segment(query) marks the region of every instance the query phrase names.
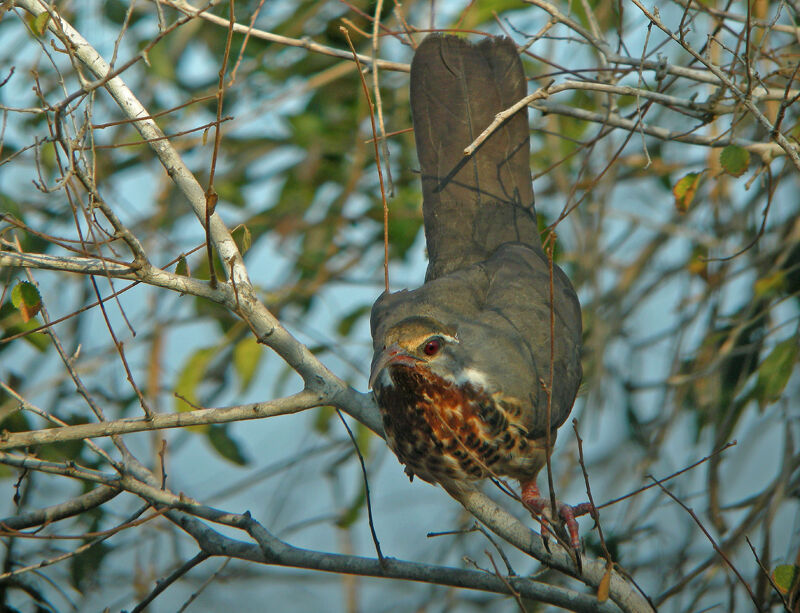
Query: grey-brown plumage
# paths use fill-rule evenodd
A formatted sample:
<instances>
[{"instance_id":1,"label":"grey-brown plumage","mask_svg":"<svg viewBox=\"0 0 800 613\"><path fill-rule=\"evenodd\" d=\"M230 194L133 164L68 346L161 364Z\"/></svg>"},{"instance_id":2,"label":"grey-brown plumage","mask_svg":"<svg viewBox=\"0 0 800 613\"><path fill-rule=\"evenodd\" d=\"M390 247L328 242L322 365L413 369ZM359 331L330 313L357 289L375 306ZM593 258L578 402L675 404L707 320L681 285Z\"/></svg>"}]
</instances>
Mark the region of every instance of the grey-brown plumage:
<instances>
[{"instance_id":1,"label":"grey-brown plumage","mask_svg":"<svg viewBox=\"0 0 800 613\"><path fill-rule=\"evenodd\" d=\"M525 110L514 115L469 158L462 152L500 112L527 95L526 79L514 44L507 38L488 38L474 45L453 36L431 35L419 45L411 66L411 107L422 181L424 222L429 260L425 283L416 290L382 294L372 309L371 324L375 352L370 381L382 412L389 444L409 471L428 481L473 480L491 475L511 477L535 485L535 477L545 462L544 440L548 429L553 433L568 418L580 381L581 314L577 297L567 277L557 266L553 269L555 329L551 415L547 421L547 396L543 384L549 381L551 355L549 267L538 232L529 164L529 129Z\"/></svg>"},{"instance_id":2,"label":"grey-brown plumage","mask_svg":"<svg viewBox=\"0 0 800 613\"><path fill-rule=\"evenodd\" d=\"M541 247L533 204L534 199L529 166L529 132L526 112L517 113L471 157L465 157L463 151L492 121L497 113L509 107L527 95L527 85L515 47L509 39L485 39L475 46L455 36L428 36L418 48L412 63L410 94L415 137L422 178L424 220L429 260L426 281L486 259L501 245L508 242L521 242L536 249Z\"/></svg>"}]
</instances>

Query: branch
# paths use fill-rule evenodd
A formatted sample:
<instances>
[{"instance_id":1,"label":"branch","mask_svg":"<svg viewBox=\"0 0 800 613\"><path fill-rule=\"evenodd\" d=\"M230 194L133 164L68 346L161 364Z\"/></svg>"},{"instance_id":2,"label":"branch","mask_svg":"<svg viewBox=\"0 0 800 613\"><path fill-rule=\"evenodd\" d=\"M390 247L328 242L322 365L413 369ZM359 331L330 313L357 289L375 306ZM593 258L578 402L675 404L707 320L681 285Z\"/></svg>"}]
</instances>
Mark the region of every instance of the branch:
<instances>
[{"instance_id":1,"label":"branch","mask_svg":"<svg viewBox=\"0 0 800 613\"><path fill-rule=\"evenodd\" d=\"M386 559L385 567L377 560L367 558L312 551L296 548L272 535L247 513L242 515L230 513L206 506L181 494L177 495L163 488L154 475L133 457L127 457L126 473L118 479L119 486L138 495L151 504L170 507L209 521L244 530L258 542L257 546L225 537L193 518L172 510L164 514L197 540L203 551L207 553L257 561L333 572L415 580L462 586L443 576L438 577L432 570L450 573L453 569ZM581 611L614 611L614 608L597 609L596 599L559 588L543 586L545 593L527 592L535 586L525 579L511 578L514 589L526 595L530 593L548 602L562 594L557 605L566 606L570 603L583 603L594 608L570 608ZM469 502L484 501L498 509L497 516L510 521L510 525L518 530L521 543L539 538L481 494L474 492L465 499ZM463 587L473 587L476 578L490 578L489 591L509 593L507 584L491 574L479 573L475 576L473 571L455 571L470 580ZM32 468L38 466L52 469L54 464L0 452L0 458L14 461ZM649 604L644 607L623 609L630 611L650 611ZM73 468L59 465L57 471L63 471ZM612 580L612 599L617 587ZM562 559L570 560L565 551ZM541 549L538 542L532 549Z\"/></svg>"},{"instance_id":2,"label":"branch","mask_svg":"<svg viewBox=\"0 0 800 613\"><path fill-rule=\"evenodd\" d=\"M693 520L709 541L716 552L733 572L748 593L755 606L757 611L761 612L762 610L758 600L747 582L725 553L720 547L694 512L694 511L676 496L659 481L651 475L649 476L661 489L665 493L690 515Z\"/></svg>"},{"instance_id":3,"label":"branch","mask_svg":"<svg viewBox=\"0 0 800 613\"><path fill-rule=\"evenodd\" d=\"M718 9L708 5L697 3L692 3L691 0L672 0L685 9L689 6L695 7L715 17L725 21L733 21L743 23L749 23L749 27L762 29L768 31L773 31L785 33L800 37L800 28L792 25L777 24L757 19L751 19L748 21L748 16Z\"/></svg>"},{"instance_id":4,"label":"branch","mask_svg":"<svg viewBox=\"0 0 800 613\"><path fill-rule=\"evenodd\" d=\"M284 328L257 298L251 285L236 291L228 284L220 284L213 290L207 282L178 275L145 264L137 271L130 265L108 262L98 258L89 258L0 252L0 266L20 266L92 274L108 275L118 278L136 280L182 293L203 297L223 305L240 314L250 325L260 342L267 344L301 375L306 383L308 398L314 398L314 406L332 404L343 410L379 435L383 432L381 420L371 395L359 393L331 372L301 343ZM205 411L230 411L241 407L242 413L237 417L220 414L190 417L194 413L154 416L155 422L147 419L127 420L91 425L97 433L82 436L105 436L120 433L175 427L197 423L220 423L237 419L265 417L270 415L254 413L253 407L273 408L273 403L279 403L284 412L293 412L283 403L288 399L227 409L206 409ZM120 424L121 430L115 430L116 426L112 426L105 432L102 428L111 423ZM304 397L297 410L308 408ZM0 448L19 445L6 445L11 439L5 439ZM73 440L72 434L63 433L68 438L52 440ZM43 431L41 442L49 442ZM22 433L13 433L10 438Z\"/></svg>"},{"instance_id":5,"label":"branch","mask_svg":"<svg viewBox=\"0 0 800 613\"><path fill-rule=\"evenodd\" d=\"M0 529L7 530L21 530L32 527L47 524L80 514L101 505L117 496L121 490L117 488L101 485L93 490L69 500L55 505L23 514L0 519Z\"/></svg>"},{"instance_id":6,"label":"branch","mask_svg":"<svg viewBox=\"0 0 800 613\"><path fill-rule=\"evenodd\" d=\"M221 258L230 272L230 284L218 286L219 294L204 288L201 294L223 304L246 321L259 341L273 348L303 379L308 389L324 394L327 403L337 406L376 432L383 432L376 408L371 398L357 392L328 370L311 351L289 333L259 300L250 282L242 258L230 233L217 212L210 216L210 235ZM186 197L199 220L205 221L206 205L205 191L187 167L178 153L143 106L118 75L107 81L104 86L156 154L169 175ZM51 17L47 26L88 69L100 79L110 72L110 66L72 26L39 0L21 0L17 3L35 16L49 11ZM175 285L182 277L149 269L148 282L166 287Z\"/></svg>"},{"instance_id":7,"label":"branch","mask_svg":"<svg viewBox=\"0 0 800 613\"><path fill-rule=\"evenodd\" d=\"M0 464L52 474L70 477L76 479L96 483L119 489L119 479L117 475L103 473L99 471L88 469L80 466L75 462L63 463L41 460L32 456L0 452Z\"/></svg>"},{"instance_id":8,"label":"branch","mask_svg":"<svg viewBox=\"0 0 800 613\"><path fill-rule=\"evenodd\" d=\"M111 274L116 274L123 278L145 280L150 283L184 292L191 285L191 293L208 297L236 312L248 323L259 340L273 348L304 379L306 386L324 394L327 401L341 408L372 429L381 432L381 425L374 405L325 368L313 354L282 327L277 320L258 299L251 285L242 259L229 231L217 213L210 216L210 234L221 257L231 270L231 285L219 286L216 291L201 282L191 280L152 268L134 275L132 270L121 267L111 267ZM159 158L162 164L189 201L198 219L205 220L205 192L184 163L178 153L145 109L118 75L104 83L105 87L128 117ZM48 28L100 79L109 73L110 67L85 39L54 11L50 11ZM95 259L77 259L67 264L77 272L93 272L109 274L109 265ZM51 256L40 256L26 259L22 256L5 255L0 262L33 263L49 268L64 269L55 265L56 259ZM21 0L18 4L36 16L49 10L40 0Z\"/></svg>"},{"instance_id":9,"label":"branch","mask_svg":"<svg viewBox=\"0 0 800 613\"><path fill-rule=\"evenodd\" d=\"M104 258L98 258L71 256L57 256L35 253L17 253L2 251L0 255L0 266L10 267L15 266L28 268L52 270L94 275L103 275L107 273L116 278L131 279L136 278L136 271L141 267L135 263L127 264L111 261Z\"/></svg>"},{"instance_id":10,"label":"branch","mask_svg":"<svg viewBox=\"0 0 800 613\"><path fill-rule=\"evenodd\" d=\"M189 533L197 542L201 550L211 555L230 557L262 563L328 572L424 582L439 585L446 585L503 594L511 594L510 586L524 597L555 605L572 611L610 613L619 610L610 603L599 603L595 597L520 577L507 577L502 580L491 573L453 568L386 558L382 565L377 559L297 548L275 537L248 514L233 517L236 527L245 530L258 544L252 544L226 537L198 521L175 512L168 512L167 517Z\"/></svg>"},{"instance_id":11,"label":"branch","mask_svg":"<svg viewBox=\"0 0 800 613\"><path fill-rule=\"evenodd\" d=\"M632 120L626 119L614 113L596 113L544 100L538 100L530 106L542 112L569 116L603 125L621 128L630 131L640 131L665 141L674 141L710 147L722 147L732 144L737 145L765 159L784 153L784 149L775 143L761 143L739 138L722 138L710 136L701 136L689 131L678 132Z\"/></svg>"},{"instance_id":12,"label":"branch","mask_svg":"<svg viewBox=\"0 0 800 613\"><path fill-rule=\"evenodd\" d=\"M576 22L562 13L556 6L545 0L525 0L526 3L534 5L543 9L557 22L562 24L582 36L588 44L599 49L607 59L610 64L619 64L634 67L638 70L645 70L685 78L700 83L706 83L714 85L722 85L723 83L716 73L706 70L685 67L669 63L665 58L658 61L644 60L623 55L613 52L606 42L598 39L584 29ZM784 90L777 88L767 88L760 85L753 88L751 94L753 99L780 99L784 97ZM798 29L792 26L787 26L792 33L797 33Z\"/></svg>"},{"instance_id":13,"label":"branch","mask_svg":"<svg viewBox=\"0 0 800 613\"><path fill-rule=\"evenodd\" d=\"M585 555L582 559L582 574L578 574L569 552L557 545L551 543L551 551L547 551L543 546L540 536L532 531L483 493L476 490L448 490L449 494L459 502L475 517L496 534L522 551L534 557L546 566L560 571L597 588L606 573L606 562L588 558ZM611 575L609 595L611 599L624 611L651 612L654 608L636 587L614 570Z\"/></svg>"},{"instance_id":14,"label":"branch","mask_svg":"<svg viewBox=\"0 0 800 613\"><path fill-rule=\"evenodd\" d=\"M795 148L780 131L774 133L772 123L755 105L750 94L741 91L731 79L717 66L694 50L687 42L683 41L668 28L663 23L657 15L647 10L639 0L631 0L647 18L675 42L677 43L697 60L703 64L716 76L720 83L730 90L761 125L766 130L771 133L772 137L784 151L796 169L800 171L800 156Z\"/></svg>"},{"instance_id":15,"label":"branch","mask_svg":"<svg viewBox=\"0 0 800 613\"><path fill-rule=\"evenodd\" d=\"M494 119L464 151L464 156L470 156L505 121L523 108L529 106L543 112L568 116L604 125L622 128L629 131L640 131L665 141L675 141L711 147L723 147L734 143L766 159L785 153L784 147L776 143L759 143L739 138L725 138L698 135L691 131L678 132L632 120L626 119L615 113L598 113L545 100L555 94L566 91L579 90L596 91L647 98L667 106L677 106L706 113L718 114L735 112L731 105L722 106L718 104L697 103L693 101L640 88L611 85L602 83L575 81L568 80L557 85L549 85L539 89L496 115Z\"/></svg>"},{"instance_id":16,"label":"branch","mask_svg":"<svg viewBox=\"0 0 800 613\"><path fill-rule=\"evenodd\" d=\"M0 451L33 445L48 444L73 440L79 440L137 432L233 422L291 414L325 404L325 397L321 394L308 391L303 391L293 395L266 402L222 408L199 409L183 413L154 414L149 418L128 418L97 423L57 427L40 430L0 433Z\"/></svg>"},{"instance_id":17,"label":"branch","mask_svg":"<svg viewBox=\"0 0 800 613\"><path fill-rule=\"evenodd\" d=\"M135 280L181 293L206 298L218 303L225 304L228 299L226 288L213 289L205 281L171 273L146 264L125 264L102 258L80 257L74 256L58 256L36 253L16 253L2 251L0 255L0 266L11 266L85 274L129 280Z\"/></svg>"},{"instance_id":18,"label":"branch","mask_svg":"<svg viewBox=\"0 0 800 613\"><path fill-rule=\"evenodd\" d=\"M153 150L169 175L188 200L196 216L201 222L205 220L205 192L173 146L145 108L119 76L115 76L103 85L143 138ZM36 17L45 12L51 14L46 27L64 43L67 49L99 79L105 78L111 71L111 67L89 43L64 19L40 0L20 0L16 3ZM229 231L217 213L210 216L210 233L216 250L231 272L232 279L236 284L250 283L240 253Z\"/></svg>"},{"instance_id":19,"label":"branch","mask_svg":"<svg viewBox=\"0 0 800 613\"><path fill-rule=\"evenodd\" d=\"M252 37L289 46L303 48L315 53L352 61L354 55L349 51L341 50L316 43L305 37L301 39L295 39L279 35L245 25L236 23L233 27L234 32L248 35ZM188 15L194 15L202 19L226 28L230 28L230 20L208 13L206 9L199 9L184 0L159 0L164 4L168 5ZM360 54L356 56L360 62L368 66L375 66L386 70L402 72L409 72L410 68L409 64L388 61L375 59L370 56Z\"/></svg>"}]
</instances>

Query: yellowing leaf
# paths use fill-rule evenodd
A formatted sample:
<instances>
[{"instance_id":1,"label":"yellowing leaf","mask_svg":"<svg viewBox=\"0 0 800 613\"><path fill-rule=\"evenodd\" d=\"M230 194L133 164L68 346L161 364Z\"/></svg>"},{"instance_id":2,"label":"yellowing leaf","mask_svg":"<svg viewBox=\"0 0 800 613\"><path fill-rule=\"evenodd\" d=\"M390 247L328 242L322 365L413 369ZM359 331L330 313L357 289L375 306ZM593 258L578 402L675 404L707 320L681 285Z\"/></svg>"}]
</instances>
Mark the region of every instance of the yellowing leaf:
<instances>
[{"instance_id":1,"label":"yellowing leaf","mask_svg":"<svg viewBox=\"0 0 800 613\"><path fill-rule=\"evenodd\" d=\"M334 408L329 406L323 406L318 408L315 417L313 424L314 430L321 434L325 435L329 433L331 428L331 423L335 418L336 414Z\"/></svg>"},{"instance_id":2,"label":"yellowing leaf","mask_svg":"<svg viewBox=\"0 0 800 613\"><path fill-rule=\"evenodd\" d=\"M24 333L23 339L29 343L39 351L42 352L48 348L50 341L50 337L46 334L42 332L33 332L31 331L39 327L39 323L34 320L24 322L22 312L18 309L9 301L0 304L0 336L4 337Z\"/></svg>"},{"instance_id":3,"label":"yellowing leaf","mask_svg":"<svg viewBox=\"0 0 800 613\"><path fill-rule=\"evenodd\" d=\"M709 280L708 269L708 253L707 249L697 245L693 251L687 267L688 271L692 274L699 276L707 281Z\"/></svg>"},{"instance_id":4,"label":"yellowing leaf","mask_svg":"<svg viewBox=\"0 0 800 613\"><path fill-rule=\"evenodd\" d=\"M675 198L675 205L679 212L684 213L688 211L697 191L702 173L689 173L680 179L674 186L672 191Z\"/></svg>"},{"instance_id":5,"label":"yellowing leaf","mask_svg":"<svg viewBox=\"0 0 800 613\"><path fill-rule=\"evenodd\" d=\"M252 382L261 358L264 352L257 342L252 336L248 336L237 343L233 350L233 365L239 377L242 391L246 390Z\"/></svg>"},{"instance_id":6,"label":"yellowing leaf","mask_svg":"<svg viewBox=\"0 0 800 613\"><path fill-rule=\"evenodd\" d=\"M602 603L607 601L609 597L610 588L611 572L611 566L607 566L606 570L598 586L597 593L597 598L598 602Z\"/></svg>"},{"instance_id":7,"label":"yellowing leaf","mask_svg":"<svg viewBox=\"0 0 800 613\"><path fill-rule=\"evenodd\" d=\"M725 172L735 177L740 177L747 169L749 164L750 156L749 152L745 149L736 145L727 145L720 153L720 164Z\"/></svg>"},{"instance_id":8,"label":"yellowing leaf","mask_svg":"<svg viewBox=\"0 0 800 613\"><path fill-rule=\"evenodd\" d=\"M49 13L45 11L40 14L31 20L31 28L36 35L40 37L43 35L46 30L50 17Z\"/></svg>"},{"instance_id":9,"label":"yellowing leaf","mask_svg":"<svg viewBox=\"0 0 800 613\"><path fill-rule=\"evenodd\" d=\"M11 296L12 305L20 311L23 322L29 322L41 309L41 297L37 288L32 284L25 281L17 284L12 291Z\"/></svg>"},{"instance_id":10,"label":"yellowing leaf","mask_svg":"<svg viewBox=\"0 0 800 613\"><path fill-rule=\"evenodd\" d=\"M762 298L775 293L784 287L785 281L785 272L779 270L768 276L757 280L754 285L754 291L756 296Z\"/></svg>"},{"instance_id":11,"label":"yellowing leaf","mask_svg":"<svg viewBox=\"0 0 800 613\"><path fill-rule=\"evenodd\" d=\"M175 411L180 412L186 412L194 410L200 403L198 393L198 388L206 376L206 371L211 360L217 352L217 348L204 348L196 351L190 356L179 375L174 389L175 395ZM208 426L192 426L191 429L197 431L206 431Z\"/></svg>"}]
</instances>

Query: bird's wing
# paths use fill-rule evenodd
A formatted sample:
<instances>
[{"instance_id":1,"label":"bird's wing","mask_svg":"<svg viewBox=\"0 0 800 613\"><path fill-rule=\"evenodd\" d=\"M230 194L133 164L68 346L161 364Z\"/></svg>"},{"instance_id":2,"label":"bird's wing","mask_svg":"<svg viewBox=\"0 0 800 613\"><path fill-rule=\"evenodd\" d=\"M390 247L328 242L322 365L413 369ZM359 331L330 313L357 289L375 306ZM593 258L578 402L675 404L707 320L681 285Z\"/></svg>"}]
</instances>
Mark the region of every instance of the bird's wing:
<instances>
[{"instance_id":1,"label":"bird's wing","mask_svg":"<svg viewBox=\"0 0 800 613\"><path fill-rule=\"evenodd\" d=\"M518 400L526 413L524 424L532 434L543 435L549 427L554 430L565 421L570 412L582 377L581 360L582 327L580 305L570 281L556 265L553 269L554 321L554 342L552 346L552 394L550 418L547 422L547 394L545 387L550 385L551 353L550 298L549 265L545 256L519 245L508 245L498 251L484 266L489 276L489 280L480 314L473 319L484 330L468 340L475 345L466 352L476 357L478 369L486 372L489 380L502 382L502 393ZM492 341L499 347L489 352ZM504 337L502 343L491 339Z\"/></svg>"}]
</instances>

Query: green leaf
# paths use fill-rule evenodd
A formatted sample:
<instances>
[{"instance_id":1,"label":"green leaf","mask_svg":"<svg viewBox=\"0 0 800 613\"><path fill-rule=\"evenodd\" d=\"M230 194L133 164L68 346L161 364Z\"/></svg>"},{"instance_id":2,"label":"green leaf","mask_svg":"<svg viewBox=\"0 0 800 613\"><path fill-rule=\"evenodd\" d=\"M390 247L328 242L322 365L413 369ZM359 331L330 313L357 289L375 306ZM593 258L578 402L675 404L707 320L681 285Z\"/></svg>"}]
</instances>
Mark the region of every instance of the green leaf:
<instances>
[{"instance_id":1,"label":"green leaf","mask_svg":"<svg viewBox=\"0 0 800 613\"><path fill-rule=\"evenodd\" d=\"M176 80L176 62L169 45L163 42L150 48L147 52L148 65L152 70L148 73L159 79L165 81L174 83Z\"/></svg>"},{"instance_id":2,"label":"green leaf","mask_svg":"<svg viewBox=\"0 0 800 613\"><path fill-rule=\"evenodd\" d=\"M42 36L46 30L50 17L49 13L46 10L31 20L31 28L36 35L40 37Z\"/></svg>"},{"instance_id":3,"label":"green leaf","mask_svg":"<svg viewBox=\"0 0 800 613\"><path fill-rule=\"evenodd\" d=\"M189 271L188 264L185 256L181 255L178 261L175 271L177 275L190 276Z\"/></svg>"},{"instance_id":4,"label":"green leaf","mask_svg":"<svg viewBox=\"0 0 800 613\"><path fill-rule=\"evenodd\" d=\"M19 310L24 323L30 321L41 310L41 297L37 288L32 284L26 281L18 283L13 289L11 296L12 304Z\"/></svg>"},{"instance_id":5,"label":"green leaf","mask_svg":"<svg viewBox=\"0 0 800 613\"><path fill-rule=\"evenodd\" d=\"M755 296L759 298L770 297L776 294L785 287L785 273L781 269L767 276L757 279L754 285L754 290Z\"/></svg>"},{"instance_id":6,"label":"green leaf","mask_svg":"<svg viewBox=\"0 0 800 613\"><path fill-rule=\"evenodd\" d=\"M55 462L74 461L79 460L85 445L83 439L62 441L40 446L37 455L42 460ZM84 416L80 415L69 415L65 421L70 425L79 425L88 423L88 419Z\"/></svg>"},{"instance_id":7,"label":"green leaf","mask_svg":"<svg viewBox=\"0 0 800 613\"><path fill-rule=\"evenodd\" d=\"M790 591L794 584L800 577L800 567L790 564L776 566L772 573L772 578L775 584L782 593L786 594Z\"/></svg>"},{"instance_id":8,"label":"green leaf","mask_svg":"<svg viewBox=\"0 0 800 613\"><path fill-rule=\"evenodd\" d=\"M11 302L5 302L0 308L0 330L3 331L2 338L11 337L21 333L28 332L22 338L28 342L41 352L45 351L49 345L49 337L46 333L40 332L29 332L39 326L39 322L32 320L25 322L21 313ZM10 343L0 344L0 351L10 346Z\"/></svg>"},{"instance_id":9,"label":"green leaf","mask_svg":"<svg viewBox=\"0 0 800 613\"><path fill-rule=\"evenodd\" d=\"M360 490L354 497L349 507L345 509L336 522L337 527L342 528L347 528L356 522L365 506L366 500L366 491L363 482Z\"/></svg>"},{"instance_id":10,"label":"green leaf","mask_svg":"<svg viewBox=\"0 0 800 613\"><path fill-rule=\"evenodd\" d=\"M707 281L709 280L708 271L708 250L705 246L694 246L691 257L688 263L687 270L692 274L699 276Z\"/></svg>"},{"instance_id":11,"label":"green leaf","mask_svg":"<svg viewBox=\"0 0 800 613\"><path fill-rule=\"evenodd\" d=\"M793 371L798 355L798 340L795 336L778 344L763 361L758 370L758 374L754 393L762 408L766 405L777 400L781 395Z\"/></svg>"},{"instance_id":12,"label":"green leaf","mask_svg":"<svg viewBox=\"0 0 800 613\"><path fill-rule=\"evenodd\" d=\"M243 255L250 249L252 241L251 233L247 226L243 224L241 224L232 231L232 235L236 244L241 254Z\"/></svg>"},{"instance_id":13,"label":"green leaf","mask_svg":"<svg viewBox=\"0 0 800 613\"><path fill-rule=\"evenodd\" d=\"M264 353L256 340L251 335L241 340L234 346L233 353L233 365L239 377L242 391L246 390L251 384L261 359Z\"/></svg>"},{"instance_id":14,"label":"green leaf","mask_svg":"<svg viewBox=\"0 0 800 613\"><path fill-rule=\"evenodd\" d=\"M20 410L13 410L15 411L6 412L0 423L0 431L19 432L30 430L31 426L29 421L24 412ZM6 401L9 397L5 391L0 391L0 401Z\"/></svg>"},{"instance_id":15,"label":"green leaf","mask_svg":"<svg viewBox=\"0 0 800 613\"><path fill-rule=\"evenodd\" d=\"M100 574L105 556L113 550L106 543L100 542L79 553L72 558L70 564L70 576L72 585L79 590L85 590L100 584Z\"/></svg>"},{"instance_id":16,"label":"green leaf","mask_svg":"<svg viewBox=\"0 0 800 613\"><path fill-rule=\"evenodd\" d=\"M371 305L362 305L357 307L344 316L337 325L337 331L339 335L344 336L348 335L357 321L364 315L369 313L371 309Z\"/></svg>"},{"instance_id":17,"label":"green leaf","mask_svg":"<svg viewBox=\"0 0 800 613\"><path fill-rule=\"evenodd\" d=\"M194 410L200 403L198 393L198 387L206 377L206 371L211 359L217 354L217 349L212 347L197 350L189 357L179 375L174 389L175 397L175 410L179 412L186 412ZM191 426L194 431L205 431L209 426Z\"/></svg>"},{"instance_id":18,"label":"green leaf","mask_svg":"<svg viewBox=\"0 0 800 613\"><path fill-rule=\"evenodd\" d=\"M227 425L212 425L208 427L207 436L210 443L215 450L224 458L238 465L245 465L249 462L242 452L237 442L229 435Z\"/></svg>"},{"instance_id":19,"label":"green leaf","mask_svg":"<svg viewBox=\"0 0 800 613\"><path fill-rule=\"evenodd\" d=\"M369 454L370 444L375 435L371 430L359 422L356 426L356 434L355 436L358 447L365 459Z\"/></svg>"},{"instance_id":20,"label":"green leaf","mask_svg":"<svg viewBox=\"0 0 800 613\"><path fill-rule=\"evenodd\" d=\"M720 164L725 172L735 177L740 177L747 169L749 164L750 156L749 152L745 149L736 145L728 145L720 152Z\"/></svg>"},{"instance_id":21,"label":"green leaf","mask_svg":"<svg viewBox=\"0 0 800 613\"><path fill-rule=\"evenodd\" d=\"M217 192L219 199L226 201L226 203L241 207L245 205L241 187L242 185L242 179L238 177L230 177L229 180L221 180L215 183L215 188Z\"/></svg>"},{"instance_id":22,"label":"green leaf","mask_svg":"<svg viewBox=\"0 0 800 613\"><path fill-rule=\"evenodd\" d=\"M317 409L313 424L314 430L323 435L327 435L331 429L331 423L335 417L335 409L330 406L322 406Z\"/></svg>"},{"instance_id":23,"label":"green leaf","mask_svg":"<svg viewBox=\"0 0 800 613\"><path fill-rule=\"evenodd\" d=\"M12 291L12 302L17 309L26 306L32 307L40 304L41 298L37 288L32 284L26 281L24 281L17 284Z\"/></svg>"},{"instance_id":24,"label":"green leaf","mask_svg":"<svg viewBox=\"0 0 800 613\"><path fill-rule=\"evenodd\" d=\"M697 191L702 173L689 173L680 179L674 186L672 191L675 199L675 205L679 212L684 213L688 211Z\"/></svg>"}]
</instances>

